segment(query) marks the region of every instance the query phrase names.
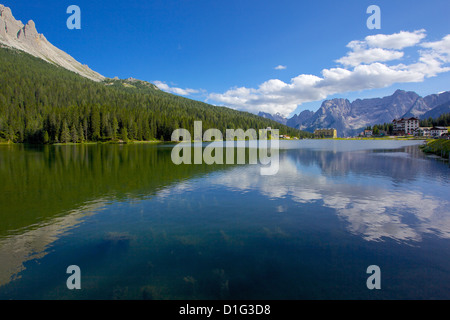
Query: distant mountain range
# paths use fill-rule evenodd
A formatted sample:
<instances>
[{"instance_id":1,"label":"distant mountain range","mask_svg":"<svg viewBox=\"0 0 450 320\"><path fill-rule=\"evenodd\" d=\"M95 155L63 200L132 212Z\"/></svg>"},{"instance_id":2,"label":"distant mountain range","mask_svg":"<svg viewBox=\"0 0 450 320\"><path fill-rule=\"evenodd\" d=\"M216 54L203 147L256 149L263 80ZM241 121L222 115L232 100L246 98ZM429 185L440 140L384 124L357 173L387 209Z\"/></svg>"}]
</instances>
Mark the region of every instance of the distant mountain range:
<instances>
[{"instance_id":1,"label":"distant mountain range","mask_svg":"<svg viewBox=\"0 0 450 320\"><path fill-rule=\"evenodd\" d=\"M392 122L393 119L405 117L416 117L421 119L436 118L442 114L450 112L450 91L444 92L423 97L414 92L409 92L401 90L397 90L393 95L381 98L363 99L358 99L352 102L346 99L334 99L324 101L319 109L315 112L307 110L289 119L284 118L279 114L272 116L266 113L260 113L259 115L279 122L295 128L312 132L318 128L335 128L338 132L338 136L343 137L356 135L364 128L370 125L380 124Z\"/></svg>"},{"instance_id":2,"label":"distant mountain range","mask_svg":"<svg viewBox=\"0 0 450 320\"><path fill-rule=\"evenodd\" d=\"M258 115L258 116L272 120L276 121L282 124L287 125L287 123L288 119L284 117L284 116L279 113L274 114L274 115L267 113L263 112L259 112Z\"/></svg>"}]
</instances>

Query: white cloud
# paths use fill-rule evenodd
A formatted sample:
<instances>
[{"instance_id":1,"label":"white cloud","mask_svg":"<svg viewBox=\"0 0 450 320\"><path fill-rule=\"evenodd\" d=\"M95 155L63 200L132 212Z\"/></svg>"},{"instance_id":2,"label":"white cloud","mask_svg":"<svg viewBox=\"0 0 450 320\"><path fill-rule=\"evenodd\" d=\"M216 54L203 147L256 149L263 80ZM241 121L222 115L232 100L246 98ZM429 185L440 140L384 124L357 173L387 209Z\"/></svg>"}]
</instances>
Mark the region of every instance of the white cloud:
<instances>
[{"instance_id":1,"label":"white cloud","mask_svg":"<svg viewBox=\"0 0 450 320\"><path fill-rule=\"evenodd\" d=\"M345 66L357 66L361 64L367 64L375 62L383 62L395 60L402 58L405 54L403 52L398 50L417 45L426 35L424 29L412 32L403 31L390 35L381 34L368 36L362 41L356 40L351 42L346 46L352 50L344 57L335 61Z\"/></svg>"},{"instance_id":2,"label":"white cloud","mask_svg":"<svg viewBox=\"0 0 450 320\"><path fill-rule=\"evenodd\" d=\"M450 67L445 67L442 65L446 62L450 62L448 59L434 51L427 52L422 52L418 62L410 65L409 69L418 73L427 74L427 77L432 77L436 76L440 73L446 72L450 71Z\"/></svg>"},{"instance_id":3,"label":"white cloud","mask_svg":"<svg viewBox=\"0 0 450 320\"><path fill-rule=\"evenodd\" d=\"M368 65L360 65L351 70L340 68L324 69L322 72L322 77L311 75L300 75L292 79L290 83L286 83L280 80L276 79L269 80L260 85L257 89L241 87L231 89L222 94L210 94L209 99L221 102L230 107L255 113L261 111L267 112L272 114L279 113L286 116L296 109L298 105L311 101L316 101L324 99L328 96L333 94L368 89L385 87L398 82L421 82L430 70L425 70L425 65L423 64L417 66L416 70L409 70L407 66L395 66L391 67L380 63L373 63Z\"/></svg>"},{"instance_id":4,"label":"white cloud","mask_svg":"<svg viewBox=\"0 0 450 320\"><path fill-rule=\"evenodd\" d=\"M200 90L186 88L186 89L179 88L175 87L171 87L167 84L165 82L157 81L152 82L160 89L167 92L185 96L188 95L189 95L200 92L198 91Z\"/></svg>"},{"instance_id":5,"label":"white cloud","mask_svg":"<svg viewBox=\"0 0 450 320\"><path fill-rule=\"evenodd\" d=\"M276 66L274 69L277 70L284 70L288 67L281 65Z\"/></svg>"},{"instance_id":6,"label":"white cloud","mask_svg":"<svg viewBox=\"0 0 450 320\"><path fill-rule=\"evenodd\" d=\"M398 51L388 50L380 48L373 48L369 49L360 49L351 52L346 56L336 61L346 66L356 66L363 63L383 62L388 61L399 59L403 57L405 53Z\"/></svg>"},{"instance_id":7,"label":"white cloud","mask_svg":"<svg viewBox=\"0 0 450 320\"><path fill-rule=\"evenodd\" d=\"M446 62L450 62L450 35L446 35L441 41L431 42L427 42L422 44L422 47L432 49L434 53L438 54L440 59L444 60Z\"/></svg>"},{"instance_id":8,"label":"white cloud","mask_svg":"<svg viewBox=\"0 0 450 320\"><path fill-rule=\"evenodd\" d=\"M421 82L428 78L450 70L445 64L450 62L450 35L444 37L441 41L424 43L420 45L420 41L426 36L424 29L412 32L404 31L390 35L377 35L369 36L364 39L350 42L347 46L351 51L345 56L337 60L343 67L337 67L322 70L321 76L301 74L287 82L277 79L272 79L264 82L256 88L238 87L232 88L223 93L210 93L207 98L232 108L256 113L261 111L273 114L278 113L287 116L302 103L321 100L331 95L355 91L387 87L395 83ZM404 52L399 50L412 46L419 46L417 61L407 64L386 64L404 57Z\"/></svg>"},{"instance_id":9,"label":"white cloud","mask_svg":"<svg viewBox=\"0 0 450 320\"><path fill-rule=\"evenodd\" d=\"M258 174L259 166L240 168L236 168L211 178L211 184L225 187L242 192L253 191L257 190L263 195L270 199L289 199L299 204L312 203L334 209L339 217L347 222L346 227L350 232L361 237L367 241L382 241L386 239L409 242L420 242L424 236L432 235L445 239L450 239L450 217L447 213L450 202L446 200L415 190L407 192L399 192L374 185L363 185L339 183L339 185L323 176L317 175L311 175L299 167L299 163L285 154L280 159L280 169L276 176L262 176ZM320 161L316 164L324 170L330 169L345 172L362 164L363 158L356 158L354 153L346 153L341 160L329 165Z\"/></svg>"},{"instance_id":10,"label":"white cloud","mask_svg":"<svg viewBox=\"0 0 450 320\"><path fill-rule=\"evenodd\" d=\"M388 49L395 49L400 50L409 47L417 45L420 41L426 37L425 29L423 29L412 32L402 31L401 32L389 35L380 34L376 35L372 35L365 38L365 42L371 47L381 48Z\"/></svg>"}]
</instances>

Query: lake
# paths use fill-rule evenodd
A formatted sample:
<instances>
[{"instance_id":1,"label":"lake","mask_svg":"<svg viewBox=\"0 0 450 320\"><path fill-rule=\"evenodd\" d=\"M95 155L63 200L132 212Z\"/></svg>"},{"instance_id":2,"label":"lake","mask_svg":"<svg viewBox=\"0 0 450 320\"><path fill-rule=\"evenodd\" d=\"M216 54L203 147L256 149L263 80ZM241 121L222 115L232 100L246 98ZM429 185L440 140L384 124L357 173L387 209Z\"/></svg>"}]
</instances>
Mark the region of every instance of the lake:
<instances>
[{"instance_id":1,"label":"lake","mask_svg":"<svg viewBox=\"0 0 450 320\"><path fill-rule=\"evenodd\" d=\"M271 176L260 175L260 165L174 165L171 160L172 145L147 144L47 146L0 145L0 299L355 299L450 299L450 170L447 162L424 155L419 149L417 141L357 141L303 140L281 142L279 172ZM81 290L69 290L66 285L68 277L67 266L78 265L81 271ZM380 266L381 289L369 290L366 284L368 277L367 268L372 265Z\"/></svg>"}]
</instances>

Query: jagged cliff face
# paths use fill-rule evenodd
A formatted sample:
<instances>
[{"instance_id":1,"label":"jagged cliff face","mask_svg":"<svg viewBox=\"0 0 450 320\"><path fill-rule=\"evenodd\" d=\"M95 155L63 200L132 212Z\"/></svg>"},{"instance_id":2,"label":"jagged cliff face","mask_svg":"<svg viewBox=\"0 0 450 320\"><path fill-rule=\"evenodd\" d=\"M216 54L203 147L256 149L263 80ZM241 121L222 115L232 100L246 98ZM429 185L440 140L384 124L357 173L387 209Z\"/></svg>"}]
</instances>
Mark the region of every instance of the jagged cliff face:
<instances>
[{"instance_id":1,"label":"jagged cliff face","mask_svg":"<svg viewBox=\"0 0 450 320\"><path fill-rule=\"evenodd\" d=\"M361 100L359 99L352 102L342 99L336 99L324 101L320 109L307 121L302 125L301 129L305 129L312 130L318 128L330 127L337 129L340 136L345 136L357 134L360 129L368 125L381 124L390 122L396 118L400 118L408 112L420 97L415 93L398 90L391 96L381 98L367 99Z\"/></svg>"},{"instance_id":2,"label":"jagged cliff face","mask_svg":"<svg viewBox=\"0 0 450 320\"><path fill-rule=\"evenodd\" d=\"M25 26L21 21L15 19L10 9L0 4L0 43L6 46L18 49L26 52L32 55L69 70L77 73L85 77L95 81L100 81L105 78L98 73L90 69L87 65L83 65L66 53L52 45L43 35L38 33L34 23L31 19Z\"/></svg>"},{"instance_id":3,"label":"jagged cliff face","mask_svg":"<svg viewBox=\"0 0 450 320\"><path fill-rule=\"evenodd\" d=\"M320 109L307 121L302 124L301 129L313 130L317 128L323 128L328 127L337 128L339 136L344 136L355 135L365 126L377 124L390 123L394 119L406 117L413 117L424 118L428 113L439 105L450 100L450 92L432 95L423 98L414 92L408 92L401 90L397 90L393 95L382 98L366 99L362 100L358 99L350 103L348 100L336 99L324 101Z\"/></svg>"},{"instance_id":4,"label":"jagged cliff face","mask_svg":"<svg viewBox=\"0 0 450 320\"><path fill-rule=\"evenodd\" d=\"M268 113L263 112L259 112L258 115L258 116L272 120L276 121L279 123L286 125L287 120L284 116L279 113L273 115Z\"/></svg>"},{"instance_id":5,"label":"jagged cliff face","mask_svg":"<svg viewBox=\"0 0 450 320\"><path fill-rule=\"evenodd\" d=\"M302 124L309 120L314 114L314 112L309 110L305 110L298 114L293 114L295 115L291 118L287 120L287 125L294 128L298 128L302 126Z\"/></svg>"},{"instance_id":6,"label":"jagged cliff face","mask_svg":"<svg viewBox=\"0 0 450 320\"><path fill-rule=\"evenodd\" d=\"M299 114L294 116L286 121L287 125L295 128L312 132L316 129L321 128L335 128L338 132L338 136L350 136L359 134L364 127L371 125L387 123L391 123L393 119L409 117L416 117L422 119L430 117L435 118L445 113L450 112L450 91L437 94L433 94L422 98L417 93L397 90L393 95L381 98L365 99L358 99L352 102L346 99L339 99L325 100L316 112L306 110ZM275 117L273 120L279 121ZM264 117L270 117L269 114Z\"/></svg>"}]
</instances>

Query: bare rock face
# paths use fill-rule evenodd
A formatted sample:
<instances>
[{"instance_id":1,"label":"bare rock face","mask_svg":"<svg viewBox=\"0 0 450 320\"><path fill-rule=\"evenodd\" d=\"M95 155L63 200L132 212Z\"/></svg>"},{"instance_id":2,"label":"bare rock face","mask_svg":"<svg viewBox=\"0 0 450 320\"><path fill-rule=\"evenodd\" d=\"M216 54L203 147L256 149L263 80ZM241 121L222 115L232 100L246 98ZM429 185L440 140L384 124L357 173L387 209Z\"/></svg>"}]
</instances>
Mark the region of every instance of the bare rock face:
<instances>
[{"instance_id":1,"label":"bare rock face","mask_svg":"<svg viewBox=\"0 0 450 320\"><path fill-rule=\"evenodd\" d=\"M0 4L0 44L1 44L24 51L34 56L42 59L50 63L55 64L95 81L102 81L104 77L91 69L87 66L80 63L68 54L52 45L43 35L38 33L34 21L30 20L25 26L21 21L16 20L12 14L11 9Z\"/></svg>"},{"instance_id":2,"label":"bare rock face","mask_svg":"<svg viewBox=\"0 0 450 320\"><path fill-rule=\"evenodd\" d=\"M0 18L0 38L5 38L6 36L7 29L6 24L3 18L2 17L1 15Z\"/></svg>"},{"instance_id":3,"label":"bare rock face","mask_svg":"<svg viewBox=\"0 0 450 320\"><path fill-rule=\"evenodd\" d=\"M259 112L258 115L258 116L272 120L280 123L286 125L287 119L282 115L280 113L272 114L267 113L263 112Z\"/></svg>"},{"instance_id":4,"label":"bare rock face","mask_svg":"<svg viewBox=\"0 0 450 320\"><path fill-rule=\"evenodd\" d=\"M11 11L10 8L0 5L0 25L2 30L0 32L4 35L17 35L17 34L23 27L23 25L21 21L17 21L13 16Z\"/></svg>"},{"instance_id":5,"label":"bare rock face","mask_svg":"<svg viewBox=\"0 0 450 320\"><path fill-rule=\"evenodd\" d=\"M292 118L288 119L286 124L291 127L295 128L299 128L314 115L314 112L309 110L305 110L298 114L299 115L295 114L294 115Z\"/></svg>"},{"instance_id":6,"label":"bare rock face","mask_svg":"<svg viewBox=\"0 0 450 320\"><path fill-rule=\"evenodd\" d=\"M30 40L31 44L33 44L33 40L37 40L39 39L39 35L36 29L35 24L31 19L22 29L20 29L17 35L17 38L22 41Z\"/></svg>"},{"instance_id":7,"label":"bare rock face","mask_svg":"<svg viewBox=\"0 0 450 320\"><path fill-rule=\"evenodd\" d=\"M325 100L316 112L305 110L289 119L282 118L280 119L275 115L260 112L259 116L271 119L297 129L313 132L317 128L336 128L339 136L350 136L358 134L367 126L372 126L378 124L391 123L393 119L416 117L421 119L436 118L443 114L450 112L450 91L430 95L422 98L417 93L397 90L393 95L381 98L363 99L358 99L352 102L346 99L339 99Z\"/></svg>"},{"instance_id":8,"label":"bare rock face","mask_svg":"<svg viewBox=\"0 0 450 320\"><path fill-rule=\"evenodd\" d=\"M336 128L338 132L338 136L349 136L358 134L365 126L386 123L391 123L393 119L408 117L418 117L422 119L426 118L430 116L436 117L448 111L450 102L450 92L445 92L435 95L427 96L423 98L414 92L408 92L401 90L397 90L393 95L381 98L363 99L358 99L352 102L342 99L325 100L322 105L311 117L304 121L299 127L301 129L311 131L318 128ZM445 103L439 106L435 106L441 103ZM434 109L435 113L431 113Z\"/></svg>"}]
</instances>

